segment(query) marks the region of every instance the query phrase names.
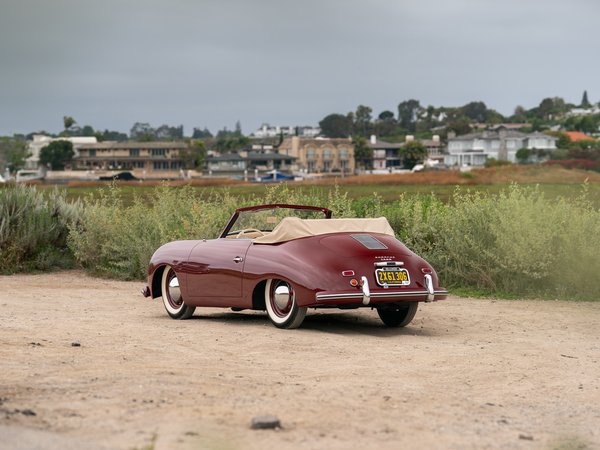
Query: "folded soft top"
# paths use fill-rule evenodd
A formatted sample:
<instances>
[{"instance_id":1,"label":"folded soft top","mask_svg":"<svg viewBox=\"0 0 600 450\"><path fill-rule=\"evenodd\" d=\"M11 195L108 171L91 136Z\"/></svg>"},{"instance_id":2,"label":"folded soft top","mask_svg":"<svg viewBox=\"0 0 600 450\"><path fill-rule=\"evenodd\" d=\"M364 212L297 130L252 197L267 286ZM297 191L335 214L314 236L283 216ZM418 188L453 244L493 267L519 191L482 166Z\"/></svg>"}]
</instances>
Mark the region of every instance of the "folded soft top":
<instances>
[{"instance_id":1,"label":"folded soft top","mask_svg":"<svg viewBox=\"0 0 600 450\"><path fill-rule=\"evenodd\" d=\"M286 217L275 227L271 233L254 239L254 244L273 244L301 238L331 233L348 232L364 233L365 232L385 234L395 236L394 232L385 217L373 218L354 218L332 219L301 219L297 217Z\"/></svg>"}]
</instances>

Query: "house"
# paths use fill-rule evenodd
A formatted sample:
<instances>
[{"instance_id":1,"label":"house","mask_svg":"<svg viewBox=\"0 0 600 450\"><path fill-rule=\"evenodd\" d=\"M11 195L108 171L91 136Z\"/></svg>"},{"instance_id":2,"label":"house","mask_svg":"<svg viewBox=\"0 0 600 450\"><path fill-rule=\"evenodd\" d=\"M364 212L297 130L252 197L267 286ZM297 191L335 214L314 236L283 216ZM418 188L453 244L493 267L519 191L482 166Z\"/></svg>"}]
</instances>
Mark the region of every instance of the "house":
<instances>
[{"instance_id":1,"label":"house","mask_svg":"<svg viewBox=\"0 0 600 450\"><path fill-rule=\"evenodd\" d=\"M279 153L295 157L294 170L306 173L330 173L353 174L355 169L354 150L354 146L350 138L305 138L297 136L293 136L284 139L279 148Z\"/></svg>"},{"instance_id":2,"label":"house","mask_svg":"<svg viewBox=\"0 0 600 450\"><path fill-rule=\"evenodd\" d=\"M483 166L488 158L516 162L516 152L523 147L530 150L539 150L552 151L556 149L556 137L537 132L531 133L524 133L500 127L496 132L491 130L459 136L449 133L447 153L443 159L446 164L452 166Z\"/></svg>"},{"instance_id":3,"label":"house","mask_svg":"<svg viewBox=\"0 0 600 450\"><path fill-rule=\"evenodd\" d=\"M111 142L84 144L79 146L78 153L74 159L74 163L77 169L100 170L134 170L149 176L154 172L158 172L163 177L167 171L178 172L185 167L180 153L189 147L185 142L134 142L130 141L124 142Z\"/></svg>"},{"instance_id":4,"label":"house","mask_svg":"<svg viewBox=\"0 0 600 450\"><path fill-rule=\"evenodd\" d=\"M593 105L595 106L591 106L588 108L573 108L569 111L568 111L566 115L569 116L580 116L591 115L600 114L600 105Z\"/></svg>"},{"instance_id":5,"label":"house","mask_svg":"<svg viewBox=\"0 0 600 450\"><path fill-rule=\"evenodd\" d=\"M295 160L295 157L271 151L266 152L242 150L236 153L229 153L209 156L206 161L209 173L213 174L247 174L254 171L256 176L259 171L267 171L276 170L287 171L291 170Z\"/></svg>"},{"instance_id":6,"label":"house","mask_svg":"<svg viewBox=\"0 0 600 450\"><path fill-rule=\"evenodd\" d=\"M595 141L597 139L593 137L577 131L567 131L562 133L568 136L571 142L576 142L580 141L589 140Z\"/></svg>"},{"instance_id":7,"label":"house","mask_svg":"<svg viewBox=\"0 0 600 450\"><path fill-rule=\"evenodd\" d=\"M61 140L68 141L72 143L75 156L77 156L80 148L83 145L98 143L96 137L63 137L55 138L44 135L34 135L32 140L28 142L28 150L30 155L25 162L25 169L30 170L36 170L40 164L40 154L41 150L52 142Z\"/></svg>"},{"instance_id":8,"label":"house","mask_svg":"<svg viewBox=\"0 0 600 450\"><path fill-rule=\"evenodd\" d=\"M384 141L378 140L376 136L372 135L367 145L373 149L373 170L394 170L403 166L401 155L401 148L407 143L415 140L413 135L407 135L404 142L398 143L389 143ZM444 159L442 144L438 135L435 135L430 139L417 140L427 148L428 159L440 162Z\"/></svg>"},{"instance_id":9,"label":"house","mask_svg":"<svg viewBox=\"0 0 600 450\"><path fill-rule=\"evenodd\" d=\"M378 140L376 136L372 135L369 140L368 145L372 150L373 163L372 164L373 170L392 170L396 168L400 168L402 164L400 156L400 149L404 143L389 143L384 141Z\"/></svg>"},{"instance_id":10,"label":"house","mask_svg":"<svg viewBox=\"0 0 600 450\"><path fill-rule=\"evenodd\" d=\"M288 136L315 137L319 135L321 131L320 127L304 126L298 126L294 127L288 126L272 126L268 124L262 124L260 128L252 134L252 137L257 138L269 138L278 137L282 135L285 137Z\"/></svg>"}]
</instances>

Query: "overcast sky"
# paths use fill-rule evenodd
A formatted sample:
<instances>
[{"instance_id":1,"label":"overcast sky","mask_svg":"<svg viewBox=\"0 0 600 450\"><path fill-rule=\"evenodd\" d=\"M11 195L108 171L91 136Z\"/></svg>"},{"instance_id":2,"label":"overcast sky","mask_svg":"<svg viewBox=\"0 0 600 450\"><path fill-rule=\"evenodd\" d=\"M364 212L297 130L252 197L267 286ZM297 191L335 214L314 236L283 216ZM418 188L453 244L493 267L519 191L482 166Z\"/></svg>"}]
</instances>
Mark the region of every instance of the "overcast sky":
<instances>
[{"instance_id":1,"label":"overcast sky","mask_svg":"<svg viewBox=\"0 0 600 450\"><path fill-rule=\"evenodd\" d=\"M128 132L135 122L148 122L153 126L183 124L186 136L196 127L207 127L214 133L225 126L232 130L239 119L246 135L265 122L275 125L316 125L328 113L354 111L360 103L372 107L374 116L387 109L397 112L397 103L415 97L425 106L459 106L477 99L508 116L518 104L530 109L546 97L559 96L578 104L585 89L591 102L600 101L600 0L318 0L0 0L0 136L41 130L60 132L64 115L73 116L80 125Z\"/></svg>"}]
</instances>

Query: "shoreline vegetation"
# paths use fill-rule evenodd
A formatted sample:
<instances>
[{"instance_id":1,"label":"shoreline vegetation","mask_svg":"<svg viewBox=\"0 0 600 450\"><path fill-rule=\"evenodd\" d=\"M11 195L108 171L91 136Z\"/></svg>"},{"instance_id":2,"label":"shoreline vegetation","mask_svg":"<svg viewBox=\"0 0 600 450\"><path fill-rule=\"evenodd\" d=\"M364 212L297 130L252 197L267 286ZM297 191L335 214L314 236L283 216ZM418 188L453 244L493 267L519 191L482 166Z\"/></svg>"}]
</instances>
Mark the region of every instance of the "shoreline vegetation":
<instances>
[{"instance_id":1,"label":"shoreline vegetation","mask_svg":"<svg viewBox=\"0 0 600 450\"><path fill-rule=\"evenodd\" d=\"M175 239L214 238L235 208L260 203L323 204L334 211L334 217L386 217L402 242L432 263L444 285L463 294L509 298L520 297L552 299L600 300L600 283L594 271L600 266L600 219L598 174L580 171L541 170L537 177L514 173L519 184L506 182L510 175L505 169L471 174L479 183L400 184L391 176L348 178L336 184L291 184L239 186L152 186L110 185L101 189L88 187L44 188L37 186L11 185L0 190L0 274L80 267L97 276L127 280L143 280L151 254L162 244Z\"/></svg>"}]
</instances>

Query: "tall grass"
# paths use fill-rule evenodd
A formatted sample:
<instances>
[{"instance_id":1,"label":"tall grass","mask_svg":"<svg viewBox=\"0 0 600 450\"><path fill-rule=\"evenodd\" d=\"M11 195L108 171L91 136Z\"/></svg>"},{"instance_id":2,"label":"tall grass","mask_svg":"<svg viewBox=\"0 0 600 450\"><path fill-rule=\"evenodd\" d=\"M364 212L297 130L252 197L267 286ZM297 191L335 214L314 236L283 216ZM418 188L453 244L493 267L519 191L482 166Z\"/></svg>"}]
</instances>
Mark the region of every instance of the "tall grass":
<instances>
[{"instance_id":1,"label":"tall grass","mask_svg":"<svg viewBox=\"0 0 600 450\"><path fill-rule=\"evenodd\" d=\"M160 245L173 240L215 238L236 208L259 203L326 204L340 217L353 215L350 201L336 189L324 196L314 192L306 194L291 190L287 185L279 185L268 189L265 196L259 199L252 196L246 198L232 197L225 189L202 194L190 186L175 188L164 186L156 188L149 198L136 197L130 206L124 205L118 189L113 186L96 199L91 198L85 199L85 206L81 221L70 226L69 245L78 262L85 268L98 275L124 279L140 279L146 276L148 263L152 254Z\"/></svg>"},{"instance_id":2,"label":"tall grass","mask_svg":"<svg viewBox=\"0 0 600 450\"><path fill-rule=\"evenodd\" d=\"M458 187L450 202L442 202L435 196L402 196L394 202L386 202L375 192L358 200L351 200L336 187L331 189L298 190L286 185L277 185L267 189L263 196L234 197L222 189L202 194L191 187L161 187L125 203L118 188L107 189L98 197L88 197L80 203L67 204L59 191L43 198L34 188L5 189L1 195L0 248L2 254L0 271L15 271L48 267L66 258L53 259L55 255L68 256L64 240L78 263L89 271L98 275L123 279L144 279L151 254L161 245L172 240L215 238L235 208L252 204L269 203L312 204L332 208L335 217L387 217L400 240L433 264L443 284L451 288L464 288L492 295L562 298L600 299L600 278L595 275L600 266L600 211L589 202L585 188L577 199L547 198L538 188L513 185L498 194L470 192Z\"/></svg>"},{"instance_id":3,"label":"tall grass","mask_svg":"<svg viewBox=\"0 0 600 450\"><path fill-rule=\"evenodd\" d=\"M31 187L18 185L0 190L0 273L13 273L22 271L43 270L54 268L64 268L73 266L73 258L67 246L68 227L77 222L82 211L82 202L66 202L64 191L53 190L46 194Z\"/></svg>"},{"instance_id":4,"label":"tall grass","mask_svg":"<svg viewBox=\"0 0 600 450\"><path fill-rule=\"evenodd\" d=\"M524 296L540 296L552 298L577 298L600 299L600 279L596 274L600 266L600 211L592 207L584 192L575 202L562 199L547 200L538 188L524 188L514 185L496 196L456 191L451 204L444 204L433 197L405 199L384 207L383 215L387 216L400 238L412 249L423 256L434 265L444 283L452 287L464 287L491 294L497 293Z\"/></svg>"}]
</instances>

